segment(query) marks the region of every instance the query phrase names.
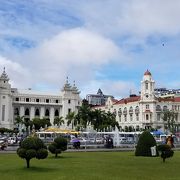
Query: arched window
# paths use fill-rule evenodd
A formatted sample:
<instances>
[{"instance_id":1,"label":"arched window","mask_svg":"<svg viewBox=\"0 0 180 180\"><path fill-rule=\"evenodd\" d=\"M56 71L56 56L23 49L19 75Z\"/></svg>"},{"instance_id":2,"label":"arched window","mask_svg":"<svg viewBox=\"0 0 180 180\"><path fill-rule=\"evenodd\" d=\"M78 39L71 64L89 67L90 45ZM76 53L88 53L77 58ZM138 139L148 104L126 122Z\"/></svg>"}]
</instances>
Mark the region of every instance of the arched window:
<instances>
[{"instance_id":1,"label":"arched window","mask_svg":"<svg viewBox=\"0 0 180 180\"><path fill-rule=\"evenodd\" d=\"M49 117L49 109L46 109L45 113L46 114L44 115Z\"/></svg>"},{"instance_id":2,"label":"arched window","mask_svg":"<svg viewBox=\"0 0 180 180\"><path fill-rule=\"evenodd\" d=\"M161 111L161 106L159 105L156 106L156 111Z\"/></svg>"},{"instance_id":3,"label":"arched window","mask_svg":"<svg viewBox=\"0 0 180 180\"><path fill-rule=\"evenodd\" d=\"M122 115L122 111L120 107L118 111L118 116L121 116Z\"/></svg>"},{"instance_id":4,"label":"arched window","mask_svg":"<svg viewBox=\"0 0 180 180\"><path fill-rule=\"evenodd\" d=\"M149 116L150 115L146 114L146 120L149 120Z\"/></svg>"},{"instance_id":5,"label":"arched window","mask_svg":"<svg viewBox=\"0 0 180 180\"><path fill-rule=\"evenodd\" d=\"M14 110L14 115L19 116L19 110L20 109L16 108Z\"/></svg>"},{"instance_id":6,"label":"arched window","mask_svg":"<svg viewBox=\"0 0 180 180\"><path fill-rule=\"evenodd\" d=\"M139 114L139 108L140 107L136 106L135 111L136 114Z\"/></svg>"},{"instance_id":7,"label":"arched window","mask_svg":"<svg viewBox=\"0 0 180 180\"><path fill-rule=\"evenodd\" d=\"M116 115L117 114L116 109L114 109L113 114Z\"/></svg>"},{"instance_id":8,"label":"arched window","mask_svg":"<svg viewBox=\"0 0 180 180\"><path fill-rule=\"evenodd\" d=\"M163 111L167 111L168 110L167 106L163 106Z\"/></svg>"},{"instance_id":9,"label":"arched window","mask_svg":"<svg viewBox=\"0 0 180 180\"><path fill-rule=\"evenodd\" d=\"M123 111L123 114L127 114L127 108L125 107Z\"/></svg>"},{"instance_id":10,"label":"arched window","mask_svg":"<svg viewBox=\"0 0 180 180\"><path fill-rule=\"evenodd\" d=\"M55 117L59 117L59 111L57 110L55 110L55 116L54 114Z\"/></svg>"},{"instance_id":11,"label":"arched window","mask_svg":"<svg viewBox=\"0 0 180 180\"><path fill-rule=\"evenodd\" d=\"M129 109L129 114L133 114L133 108L132 105Z\"/></svg>"},{"instance_id":12,"label":"arched window","mask_svg":"<svg viewBox=\"0 0 180 180\"><path fill-rule=\"evenodd\" d=\"M40 116L40 113L38 107L35 111L35 116Z\"/></svg>"},{"instance_id":13,"label":"arched window","mask_svg":"<svg viewBox=\"0 0 180 180\"><path fill-rule=\"evenodd\" d=\"M25 116L29 116L30 114L29 109L27 107L25 111Z\"/></svg>"}]
</instances>

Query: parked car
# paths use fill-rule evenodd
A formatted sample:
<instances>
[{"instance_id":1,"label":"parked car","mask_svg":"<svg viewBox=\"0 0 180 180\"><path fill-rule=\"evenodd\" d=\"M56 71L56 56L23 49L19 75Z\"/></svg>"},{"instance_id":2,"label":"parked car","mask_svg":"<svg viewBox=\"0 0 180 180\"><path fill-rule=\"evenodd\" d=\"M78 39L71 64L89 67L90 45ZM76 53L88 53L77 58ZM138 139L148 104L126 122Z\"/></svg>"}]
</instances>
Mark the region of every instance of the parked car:
<instances>
[{"instance_id":1,"label":"parked car","mask_svg":"<svg viewBox=\"0 0 180 180\"><path fill-rule=\"evenodd\" d=\"M8 144L11 145L15 144L17 140L16 141L16 137L9 137L7 140Z\"/></svg>"}]
</instances>

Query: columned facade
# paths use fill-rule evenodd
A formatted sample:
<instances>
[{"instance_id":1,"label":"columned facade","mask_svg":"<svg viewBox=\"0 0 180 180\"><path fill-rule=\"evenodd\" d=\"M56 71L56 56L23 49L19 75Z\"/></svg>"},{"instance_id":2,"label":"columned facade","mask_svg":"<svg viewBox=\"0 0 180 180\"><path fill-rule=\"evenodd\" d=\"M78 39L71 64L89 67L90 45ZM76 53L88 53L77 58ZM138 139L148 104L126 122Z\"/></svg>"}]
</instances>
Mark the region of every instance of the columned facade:
<instances>
[{"instance_id":1,"label":"columned facade","mask_svg":"<svg viewBox=\"0 0 180 180\"><path fill-rule=\"evenodd\" d=\"M141 83L141 92L139 96L134 95L130 95L130 97L121 99L122 100L116 101L115 101L111 98L108 99L105 105L106 106L95 106L94 108L112 112L116 114L116 119L119 123L120 127L125 130L128 129L136 130L145 129L155 128L156 129L164 129L165 125L165 123L162 118L163 112L166 110L172 110L177 113L177 116L175 120L177 125L180 125L180 97L176 96L173 98L164 98L156 97L154 91L155 86L155 82L152 78L152 77L151 73L147 70L144 74Z\"/></svg>"},{"instance_id":2,"label":"columned facade","mask_svg":"<svg viewBox=\"0 0 180 180\"><path fill-rule=\"evenodd\" d=\"M14 128L15 118L18 116L26 118L30 120L34 118L45 118L49 119L52 125L55 117L63 117L64 121L66 121L65 116L70 112L77 112L78 108L81 104L81 99L79 95L80 93L74 83L72 87L69 83L68 84L68 78L61 91L57 93L40 92L29 89L25 90L21 90L16 88L11 88L11 85L9 83L9 79L4 68L4 70L0 78L0 127L3 127L12 129ZM62 127L66 128L70 128L66 124Z\"/></svg>"}]
</instances>

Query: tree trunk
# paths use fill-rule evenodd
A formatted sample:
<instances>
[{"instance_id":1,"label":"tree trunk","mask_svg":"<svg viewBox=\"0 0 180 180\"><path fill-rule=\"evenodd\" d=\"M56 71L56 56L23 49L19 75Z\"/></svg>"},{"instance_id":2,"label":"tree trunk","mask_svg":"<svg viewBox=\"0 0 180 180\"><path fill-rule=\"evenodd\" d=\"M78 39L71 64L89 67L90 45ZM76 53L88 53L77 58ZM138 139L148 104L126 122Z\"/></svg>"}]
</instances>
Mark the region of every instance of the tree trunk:
<instances>
[{"instance_id":1,"label":"tree trunk","mask_svg":"<svg viewBox=\"0 0 180 180\"><path fill-rule=\"evenodd\" d=\"M58 154L57 152L55 155L56 159L58 155Z\"/></svg>"},{"instance_id":2,"label":"tree trunk","mask_svg":"<svg viewBox=\"0 0 180 180\"><path fill-rule=\"evenodd\" d=\"M163 158L163 163L164 163L166 158Z\"/></svg>"},{"instance_id":3,"label":"tree trunk","mask_svg":"<svg viewBox=\"0 0 180 180\"><path fill-rule=\"evenodd\" d=\"M27 167L28 169L30 166L30 159L26 159Z\"/></svg>"}]
</instances>

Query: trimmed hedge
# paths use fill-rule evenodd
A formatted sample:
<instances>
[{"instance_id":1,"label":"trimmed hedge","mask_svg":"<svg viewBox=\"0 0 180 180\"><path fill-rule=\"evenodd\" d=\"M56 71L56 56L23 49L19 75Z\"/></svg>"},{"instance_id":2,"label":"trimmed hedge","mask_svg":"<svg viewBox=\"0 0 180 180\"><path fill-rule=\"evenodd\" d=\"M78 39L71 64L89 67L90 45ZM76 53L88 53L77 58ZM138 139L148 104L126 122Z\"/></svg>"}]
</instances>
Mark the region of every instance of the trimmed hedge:
<instances>
[{"instance_id":1,"label":"trimmed hedge","mask_svg":"<svg viewBox=\"0 0 180 180\"><path fill-rule=\"evenodd\" d=\"M58 155L59 154L63 151L67 150L67 139L62 137L58 137L54 139L54 143L53 141L48 147L48 149L53 155L54 153L56 158Z\"/></svg>"},{"instance_id":2,"label":"trimmed hedge","mask_svg":"<svg viewBox=\"0 0 180 180\"><path fill-rule=\"evenodd\" d=\"M135 156L152 156L151 149L151 147L157 146L156 143L156 142L152 134L149 131L145 131L140 135L139 140L136 147ZM157 147L156 149L156 156L159 156L159 154L157 150Z\"/></svg>"},{"instance_id":3,"label":"trimmed hedge","mask_svg":"<svg viewBox=\"0 0 180 180\"><path fill-rule=\"evenodd\" d=\"M30 166L30 160L33 158L41 159L45 159L48 155L47 147L44 144L42 140L36 137L29 137L25 138L20 144L20 146L17 150L17 154L20 155L18 156L26 160L27 168L31 167Z\"/></svg>"},{"instance_id":4,"label":"trimmed hedge","mask_svg":"<svg viewBox=\"0 0 180 180\"><path fill-rule=\"evenodd\" d=\"M172 157L174 154L174 152L169 145L165 144L161 145L159 145L158 148L159 151L161 151L161 157L163 160L164 163L165 161L165 159L168 158Z\"/></svg>"}]
</instances>

